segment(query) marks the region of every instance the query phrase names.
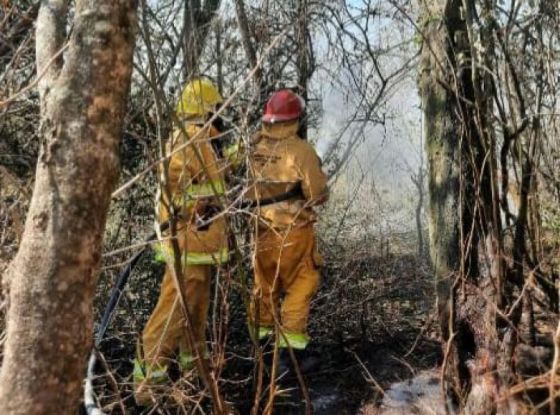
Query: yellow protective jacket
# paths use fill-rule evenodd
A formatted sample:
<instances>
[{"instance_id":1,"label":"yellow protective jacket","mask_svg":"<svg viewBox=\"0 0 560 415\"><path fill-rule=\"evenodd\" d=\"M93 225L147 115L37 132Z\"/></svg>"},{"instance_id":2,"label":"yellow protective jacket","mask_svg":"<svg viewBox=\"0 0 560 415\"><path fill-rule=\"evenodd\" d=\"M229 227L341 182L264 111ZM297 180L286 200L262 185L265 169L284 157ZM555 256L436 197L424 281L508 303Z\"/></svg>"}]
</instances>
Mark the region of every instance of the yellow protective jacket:
<instances>
[{"instance_id":1,"label":"yellow protective jacket","mask_svg":"<svg viewBox=\"0 0 560 415\"><path fill-rule=\"evenodd\" d=\"M219 209L219 197L225 193L225 173L228 167L227 161L218 157L210 141L211 138L219 134L218 130L211 126L203 128L203 123L190 120L184 123L183 129L178 128L173 132L167 151L172 152L190 140L191 143L171 156L167 173L169 192L176 211L180 214L177 237L184 265L220 264L226 262L229 258L226 218L219 214L213 218L207 227L197 226L208 221L210 209ZM158 209L160 223L167 221L170 216L169 200L164 190ZM159 246L157 258L168 260L173 257L172 244L168 241Z\"/></svg>"},{"instance_id":2,"label":"yellow protective jacket","mask_svg":"<svg viewBox=\"0 0 560 415\"><path fill-rule=\"evenodd\" d=\"M265 124L262 130L254 139L252 151L249 156L249 170L252 180L252 185L247 195L254 200L260 200L280 195L289 191L300 183L303 196L257 208L260 224L276 228L301 227L316 221L316 216L313 210L313 206L325 202L328 195L327 178L321 168L321 162L312 145L297 136L298 122L277 124Z\"/></svg>"}]
</instances>

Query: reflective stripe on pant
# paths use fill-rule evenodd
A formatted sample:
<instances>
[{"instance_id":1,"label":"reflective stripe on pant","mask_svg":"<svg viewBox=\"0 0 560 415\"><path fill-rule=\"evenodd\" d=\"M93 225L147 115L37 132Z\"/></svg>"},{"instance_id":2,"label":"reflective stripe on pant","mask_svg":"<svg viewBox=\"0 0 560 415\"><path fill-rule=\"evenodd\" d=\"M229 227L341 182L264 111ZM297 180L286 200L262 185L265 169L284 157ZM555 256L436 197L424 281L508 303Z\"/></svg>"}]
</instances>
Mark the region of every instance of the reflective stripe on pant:
<instances>
[{"instance_id":1,"label":"reflective stripe on pant","mask_svg":"<svg viewBox=\"0 0 560 415\"><path fill-rule=\"evenodd\" d=\"M252 321L260 327L274 327L273 308L279 306L281 293L284 293L279 319L285 336L279 335L279 346L286 345L285 337L290 345L299 349L305 348L309 340L306 334L311 299L317 290L319 282L319 274L314 262L315 236L312 225L301 228L295 228L290 231L280 231L276 232L269 230L260 233L256 239L256 248L254 264L255 280L254 294L255 300L252 305Z\"/></svg>"},{"instance_id":2,"label":"reflective stripe on pant","mask_svg":"<svg viewBox=\"0 0 560 415\"><path fill-rule=\"evenodd\" d=\"M144 329L142 337L143 356L148 365L167 366L168 361L172 358L176 350L180 350L181 361L185 360L184 356L197 356L189 347L185 335L185 321L170 269L167 267L161 286L159 300L151 316ZM210 282L212 270L212 265L189 265L184 270L184 279L185 291L184 295L193 326L193 332L199 353L205 354L205 334L210 292Z\"/></svg>"},{"instance_id":3,"label":"reflective stripe on pant","mask_svg":"<svg viewBox=\"0 0 560 415\"><path fill-rule=\"evenodd\" d=\"M142 361L135 358L134 362L133 375L133 379L136 384L146 381L152 384L160 384L165 383L168 379L167 367L158 365L149 365Z\"/></svg>"}]
</instances>

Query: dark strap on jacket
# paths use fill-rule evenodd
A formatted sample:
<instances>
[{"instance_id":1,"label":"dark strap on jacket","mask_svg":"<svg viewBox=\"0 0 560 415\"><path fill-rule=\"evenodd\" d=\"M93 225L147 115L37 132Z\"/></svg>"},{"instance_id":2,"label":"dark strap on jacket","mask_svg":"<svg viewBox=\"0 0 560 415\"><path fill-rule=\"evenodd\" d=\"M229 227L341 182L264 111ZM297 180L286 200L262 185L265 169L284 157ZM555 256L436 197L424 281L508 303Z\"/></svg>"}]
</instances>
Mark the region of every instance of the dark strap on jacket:
<instances>
[{"instance_id":1,"label":"dark strap on jacket","mask_svg":"<svg viewBox=\"0 0 560 415\"><path fill-rule=\"evenodd\" d=\"M304 199L301 182L297 182L291 189L284 193L267 198L260 199L254 200L243 200L240 204L240 208L252 208L260 206L265 206L293 199Z\"/></svg>"}]
</instances>

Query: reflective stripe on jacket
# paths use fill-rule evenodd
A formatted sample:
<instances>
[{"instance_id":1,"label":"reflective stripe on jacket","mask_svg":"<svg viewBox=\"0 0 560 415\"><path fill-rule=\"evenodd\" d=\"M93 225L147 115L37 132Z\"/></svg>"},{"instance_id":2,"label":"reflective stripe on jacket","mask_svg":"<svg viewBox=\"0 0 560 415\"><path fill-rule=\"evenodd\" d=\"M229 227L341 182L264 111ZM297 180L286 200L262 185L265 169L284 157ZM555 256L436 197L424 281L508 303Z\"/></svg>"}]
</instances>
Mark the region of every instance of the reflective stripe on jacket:
<instances>
[{"instance_id":1,"label":"reflective stripe on jacket","mask_svg":"<svg viewBox=\"0 0 560 415\"><path fill-rule=\"evenodd\" d=\"M221 180L216 180L198 184L192 184L188 185L183 194L174 195L174 203L177 205L192 208L198 199L224 195L226 191L226 184Z\"/></svg>"}]
</instances>

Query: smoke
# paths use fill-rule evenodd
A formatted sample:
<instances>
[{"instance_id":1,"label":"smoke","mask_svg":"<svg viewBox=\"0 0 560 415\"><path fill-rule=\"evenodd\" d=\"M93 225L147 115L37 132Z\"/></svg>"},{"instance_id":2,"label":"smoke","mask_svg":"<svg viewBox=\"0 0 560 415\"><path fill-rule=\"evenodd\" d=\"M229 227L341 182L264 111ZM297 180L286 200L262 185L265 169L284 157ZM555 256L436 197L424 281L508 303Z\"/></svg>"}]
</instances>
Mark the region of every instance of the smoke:
<instances>
[{"instance_id":1,"label":"smoke","mask_svg":"<svg viewBox=\"0 0 560 415\"><path fill-rule=\"evenodd\" d=\"M327 171L346 151L348 145L353 145L347 161L332 179L331 186L332 200L357 215L374 214L372 219L375 223L367 230L362 227L363 232L411 232L415 226L414 210L417 202L417 191L410 176L417 173L422 163L423 154L420 101L414 81L409 77L401 82L382 106L383 122L372 122L351 121L356 112L356 103L343 91L333 86L325 93L323 100L323 115L317 131L312 134L319 156L324 157Z\"/></svg>"}]
</instances>

